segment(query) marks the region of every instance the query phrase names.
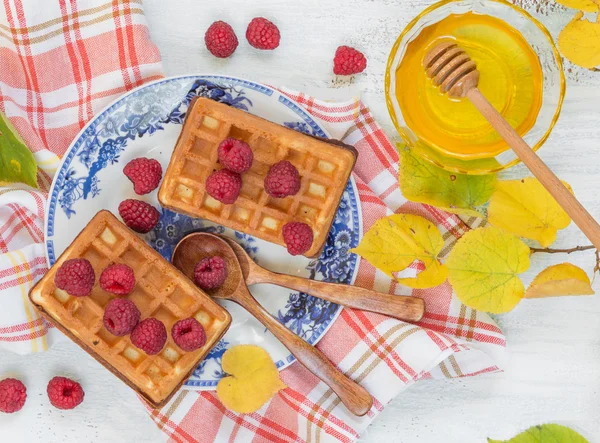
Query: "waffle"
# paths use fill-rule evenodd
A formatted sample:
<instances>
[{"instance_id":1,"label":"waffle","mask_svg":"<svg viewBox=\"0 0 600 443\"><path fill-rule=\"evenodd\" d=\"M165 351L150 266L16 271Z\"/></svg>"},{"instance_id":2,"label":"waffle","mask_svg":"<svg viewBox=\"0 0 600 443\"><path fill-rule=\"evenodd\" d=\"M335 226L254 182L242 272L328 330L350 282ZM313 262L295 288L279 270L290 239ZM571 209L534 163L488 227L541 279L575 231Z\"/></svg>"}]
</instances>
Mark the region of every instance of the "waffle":
<instances>
[{"instance_id":1,"label":"waffle","mask_svg":"<svg viewBox=\"0 0 600 443\"><path fill-rule=\"evenodd\" d=\"M100 211L60 257L55 264L30 292L30 299L43 315L99 362L125 382L155 407L163 406L190 375L199 362L220 339L229 327L231 318L227 311L215 302L142 240L107 211ZM151 356L132 345L129 336L117 337L108 332L103 325L104 306L115 296L102 290L97 281L103 269L111 263L124 263L134 270L137 284L128 298L135 303L141 313L141 318L154 317L162 321L167 329L168 340L161 353ZM64 261L79 257L86 258L92 265L96 274L96 283L90 295L85 297L75 298L55 287L54 275ZM193 316L202 323L206 331L207 339L205 346L193 352L184 352L174 342L171 336L171 328L176 321Z\"/></svg>"},{"instance_id":2,"label":"waffle","mask_svg":"<svg viewBox=\"0 0 600 443\"><path fill-rule=\"evenodd\" d=\"M306 253L307 258L318 256L325 244L329 230L357 157L356 149L344 144L306 135L273 123L245 112L205 98L197 98L190 106L183 129L176 146L159 192L159 199L163 207L195 217L203 218L268 241L283 245L282 226L291 221L300 221L308 224L313 228L314 238L313 245ZM217 151L219 143L227 137L241 139L249 144L254 154L254 161L251 169L242 176L242 187L240 195L235 203L226 205L210 197L205 190L206 179L214 171L220 169ZM264 190L264 179L271 165L282 160L288 160L298 169L301 176L301 188L298 194L281 199L270 197Z\"/></svg>"}]
</instances>

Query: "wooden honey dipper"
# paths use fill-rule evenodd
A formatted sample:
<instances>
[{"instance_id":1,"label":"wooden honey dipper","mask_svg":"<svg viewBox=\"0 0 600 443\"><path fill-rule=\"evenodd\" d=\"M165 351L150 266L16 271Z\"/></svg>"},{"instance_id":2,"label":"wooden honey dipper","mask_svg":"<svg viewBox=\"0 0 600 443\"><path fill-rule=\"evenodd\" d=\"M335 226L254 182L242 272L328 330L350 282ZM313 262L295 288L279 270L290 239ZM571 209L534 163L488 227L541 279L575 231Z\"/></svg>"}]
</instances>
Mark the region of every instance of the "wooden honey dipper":
<instances>
[{"instance_id":1,"label":"wooden honey dipper","mask_svg":"<svg viewBox=\"0 0 600 443\"><path fill-rule=\"evenodd\" d=\"M437 45L428 52L423 61L427 74L432 80L435 86L439 86L441 91L452 97L467 97L472 103L506 142L509 146L577 225L597 249L600 249L600 226L591 215L560 180L489 102L477 87L480 75L476 65L470 58L466 52L453 42L445 42Z\"/></svg>"}]
</instances>

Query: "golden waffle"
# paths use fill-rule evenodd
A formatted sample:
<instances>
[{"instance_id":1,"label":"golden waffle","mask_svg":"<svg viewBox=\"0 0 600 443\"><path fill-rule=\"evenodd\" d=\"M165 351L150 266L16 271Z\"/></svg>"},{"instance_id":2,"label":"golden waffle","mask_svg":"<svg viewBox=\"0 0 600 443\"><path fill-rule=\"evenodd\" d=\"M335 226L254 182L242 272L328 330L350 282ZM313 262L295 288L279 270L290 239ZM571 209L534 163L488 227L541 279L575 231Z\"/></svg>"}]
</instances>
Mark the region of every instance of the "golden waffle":
<instances>
[{"instance_id":1,"label":"golden waffle","mask_svg":"<svg viewBox=\"0 0 600 443\"><path fill-rule=\"evenodd\" d=\"M273 123L245 112L205 98L197 98L190 106L183 129L176 146L159 192L159 200L166 208L195 217L200 217L283 246L282 226L291 221L301 221L310 225L314 233L313 245L305 255L309 257L318 256L324 245L331 225L357 156L353 147L309 136ZM228 136L247 142L253 150L254 160L251 170L242 175L242 187L240 196L234 204L226 205L210 197L205 190L206 179L214 171L219 169L217 146ZM281 199L270 197L264 190L264 179L271 165L282 160L289 160L298 170L301 177L301 188L298 194Z\"/></svg>"},{"instance_id":2,"label":"golden waffle","mask_svg":"<svg viewBox=\"0 0 600 443\"><path fill-rule=\"evenodd\" d=\"M30 292L30 298L44 316L98 361L140 394L155 407L163 406L190 375L199 362L220 339L229 327L231 318L227 311L215 302L155 251L107 211L100 211L60 257L55 264ZM129 336L117 337L108 332L103 325L104 306L115 296L101 289L98 282L102 270L112 263L124 263L134 270L136 281L135 289L127 298L134 302L141 313L141 318L154 317L162 321L167 329L168 340L161 353L151 356L132 345ZM96 274L96 283L90 295L85 297L73 297L56 287L54 283L55 273L65 260L82 257L90 261ZM176 321L194 316L206 329L207 339L205 346L193 352L184 352L174 342L171 336L171 328Z\"/></svg>"}]
</instances>

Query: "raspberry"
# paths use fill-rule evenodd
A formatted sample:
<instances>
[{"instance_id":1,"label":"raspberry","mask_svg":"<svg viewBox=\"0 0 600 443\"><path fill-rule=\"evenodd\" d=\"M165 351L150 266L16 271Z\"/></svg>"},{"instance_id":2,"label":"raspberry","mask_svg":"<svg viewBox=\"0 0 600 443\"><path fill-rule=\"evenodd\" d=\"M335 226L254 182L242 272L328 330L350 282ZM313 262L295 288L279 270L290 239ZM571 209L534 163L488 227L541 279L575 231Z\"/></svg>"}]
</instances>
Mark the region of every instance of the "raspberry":
<instances>
[{"instance_id":1,"label":"raspberry","mask_svg":"<svg viewBox=\"0 0 600 443\"><path fill-rule=\"evenodd\" d=\"M194 272L194 278L197 285L203 289L217 289L223 285L227 277L228 272L226 262L222 257L216 256L204 258L196 266Z\"/></svg>"},{"instance_id":2,"label":"raspberry","mask_svg":"<svg viewBox=\"0 0 600 443\"><path fill-rule=\"evenodd\" d=\"M310 226L301 222L291 222L284 225L282 231L285 244L286 243L288 252L292 255L300 255L309 250L313 242L313 232Z\"/></svg>"},{"instance_id":3,"label":"raspberry","mask_svg":"<svg viewBox=\"0 0 600 443\"><path fill-rule=\"evenodd\" d=\"M232 138L227 138L218 146L218 158L223 167L233 172L241 174L249 170L252 165L253 159L253 153L249 145L243 141Z\"/></svg>"},{"instance_id":4,"label":"raspberry","mask_svg":"<svg viewBox=\"0 0 600 443\"><path fill-rule=\"evenodd\" d=\"M226 58L232 55L235 51L238 45L238 39L232 27L228 24L222 21L215 21L208 29L205 34L205 43L208 50L215 56L221 58Z\"/></svg>"},{"instance_id":5,"label":"raspberry","mask_svg":"<svg viewBox=\"0 0 600 443\"><path fill-rule=\"evenodd\" d=\"M246 37L250 45L258 49L265 50L272 50L278 47L280 42L280 33L278 27L270 21L262 17L256 17L249 24L246 33Z\"/></svg>"},{"instance_id":6,"label":"raspberry","mask_svg":"<svg viewBox=\"0 0 600 443\"><path fill-rule=\"evenodd\" d=\"M131 161L124 167L123 172L133 184L135 193L139 195L148 194L157 188L162 177L162 169L161 165L157 160L141 157Z\"/></svg>"},{"instance_id":7,"label":"raspberry","mask_svg":"<svg viewBox=\"0 0 600 443\"><path fill-rule=\"evenodd\" d=\"M58 288L64 290L72 296L80 297L87 296L91 291L94 285L95 279L94 269L89 261L81 258L67 260L63 263L55 274L54 281Z\"/></svg>"},{"instance_id":8,"label":"raspberry","mask_svg":"<svg viewBox=\"0 0 600 443\"><path fill-rule=\"evenodd\" d=\"M7 413L13 413L21 410L25 403L27 396L25 385L20 381L13 378L8 378L0 381L0 412Z\"/></svg>"},{"instance_id":9,"label":"raspberry","mask_svg":"<svg viewBox=\"0 0 600 443\"><path fill-rule=\"evenodd\" d=\"M158 354L163 348L167 339L167 333L165 325L160 321L155 318L148 318L138 323L131 333L130 338L133 345L150 355Z\"/></svg>"},{"instance_id":10,"label":"raspberry","mask_svg":"<svg viewBox=\"0 0 600 443\"><path fill-rule=\"evenodd\" d=\"M348 75L357 74L363 72L367 65L367 61L363 53L353 48L346 46L340 46L337 50L334 59L334 73L337 75Z\"/></svg>"},{"instance_id":11,"label":"raspberry","mask_svg":"<svg viewBox=\"0 0 600 443\"><path fill-rule=\"evenodd\" d=\"M206 343L206 334L202 325L194 318L188 318L175 323L171 332L172 337L176 344L184 351L190 352L200 348Z\"/></svg>"},{"instance_id":12,"label":"raspberry","mask_svg":"<svg viewBox=\"0 0 600 443\"><path fill-rule=\"evenodd\" d=\"M159 211L157 209L145 202L133 199L126 199L118 206L119 213L126 225L133 230L139 233L147 233L153 229L159 221L160 215Z\"/></svg>"},{"instance_id":13,"label":"raspberry","mask_svg":"<svg viewBox=\"0 0 600 443\"><path fill-rule=\"evenodd\" d=\"M242 180L239 174L225 169L220 170L212 173L208 178L206 182L206 190L209 195L225 204L232 204L237 200L242 186Z\"/></svg>"},{"instance_id":14,"label":"raspberry","mask_svg":"<svg viewBox=\"0 0 600 443\"><path fill-rule=\"evenodd\" d=\"M48 382L47 393L51 404L58 409L68 410L73 409L82 403L85 394L80 384L70 379L63 377L55 377Z\"/></svg>"},{"instance_id":15,"label":"raspberry","mask_svg":"<svg viewBox=\"0 0 600 443\"><path fill-rule=\"evenodd\" d=\"M283 198L288 196L297 194L299 192L301 183L299 173L296 167L288 161L280 161L271 167L264 181L264 187L266 192L273 197L279 198Z\"/></svg>"},{"instance_id":16,"label":"raspberry","mask_svg":"<svg viewBox=\"0 0 600 443\"><path fill-rule=\"evenodd\" d=\"M124 336L130 333L139 322L141 314L133 302L127 299L122 299L118 298L110 301L106 306L103 318L103 322L106 329L112 334L116 336Z\"/></svg>"},{"instance_id":17,"label":"raspberry","mask_svg":"<svg viewBox=\"0 0 600 443\"><path fill-rule=\"evenodd\" d=\"M113 264L104 269L99 279L99 283L101 288L106 291L121 296L129 295L134 289L136 282L133 270L129 266L122 264Z\"/></svg>"}]
</instances>

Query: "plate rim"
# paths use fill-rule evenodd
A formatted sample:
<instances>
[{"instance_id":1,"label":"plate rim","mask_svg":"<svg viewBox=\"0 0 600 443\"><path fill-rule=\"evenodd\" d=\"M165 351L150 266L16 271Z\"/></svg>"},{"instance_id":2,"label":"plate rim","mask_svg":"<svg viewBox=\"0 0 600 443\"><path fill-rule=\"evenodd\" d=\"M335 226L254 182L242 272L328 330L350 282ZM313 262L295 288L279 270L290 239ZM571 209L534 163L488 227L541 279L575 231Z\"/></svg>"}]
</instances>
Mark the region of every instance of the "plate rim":
<instances>
[{"instance_id":1,"label":"plate rim","mask_svg":"<svg viewBox=\"0 0 600 443\"><path fill-rule=\"evenodd\" d=\"M180 80L206 78L228 80L233 80L242 84L246 83L272 92L270 96L276 93L287 101L286 107L290 104L316 124L319 129L329 138L332 138L330 133L321 123L296 101L275 88L261 83L235 76L206 73L196 73L172 76L168 76L142 84L118 96L100 110L83 126L66 149L58 165L50 187L48 191L48 198L46 202L46 217L44 223L44 253L48 266L51 266L50 243L56 235L56 230L50 237L48 233L49 225L55 221L55 211L51 211L56 187L66 162L70 164L74 156L72 152L79 141L88 129L103 115L111 110L114 106L143 89L150 88L162 83ZM362 237L363 229L362 210L360 203L358 190L355 178L352 174L349 181L357 201L356 210L358 214L357 220L358 238ZM318 337L311 345L315 347L327 333L341 314L344 306L338 305L339 309ZM218 381L197 381L192 385L188 385L189 379L183 386L193 389L203 389L215 387ZM290 366L296 359L292 353L278 361L283 363L277 368L280 371ZM350 284L354 284L361 262L357 260L350 278Z\"/></svg>"}]
</instances>

